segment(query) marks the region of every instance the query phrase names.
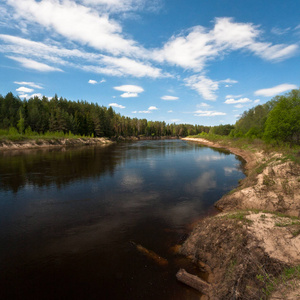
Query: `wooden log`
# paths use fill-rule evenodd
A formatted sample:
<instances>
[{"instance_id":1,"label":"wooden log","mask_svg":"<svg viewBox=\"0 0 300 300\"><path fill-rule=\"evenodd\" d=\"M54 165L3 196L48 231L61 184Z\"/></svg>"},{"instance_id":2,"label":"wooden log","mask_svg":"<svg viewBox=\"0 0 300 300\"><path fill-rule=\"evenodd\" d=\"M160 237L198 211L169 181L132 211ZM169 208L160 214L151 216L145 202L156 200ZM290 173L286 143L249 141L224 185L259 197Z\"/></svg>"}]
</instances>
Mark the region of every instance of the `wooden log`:
<instances>
[{"instance_id":1,"label":"wooden log","mask_svg":"<svg viewBox=\"0 0 300 300\"><path fill-rule=\"evenodd\" d=\"M137 250L146 256L154 261L158 264L163 266L168 265L168 261L164 258L163 258L157 254L153 251L146 248L139 244L134 243L136 242L131 241L131 244L135 246Z\"/></svg>"},{"instance_id":2,"label":"wooden log","mask_svg":"<svg viewBox=\"0 0 300 300\"><path fill-rule=\"evenodd\" d=\"M193 275L187 272L183 269L181 269L177 272L176 276L179 281L191 287L208 296L210 294L211 286L210 284L204 281L197 276L195 275Z\"/></svg>"}]
</instances>

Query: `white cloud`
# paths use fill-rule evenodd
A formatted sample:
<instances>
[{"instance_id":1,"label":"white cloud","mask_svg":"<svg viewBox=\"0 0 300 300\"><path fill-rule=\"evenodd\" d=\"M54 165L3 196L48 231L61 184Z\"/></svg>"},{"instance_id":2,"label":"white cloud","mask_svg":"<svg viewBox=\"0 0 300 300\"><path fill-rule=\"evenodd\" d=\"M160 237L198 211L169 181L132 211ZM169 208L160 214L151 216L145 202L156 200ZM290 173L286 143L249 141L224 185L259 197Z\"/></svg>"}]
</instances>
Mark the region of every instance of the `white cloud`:
<instances>
[{"instance_id":1,"label":"white cloud","mask_svg":"<svg viewBox=\"0 0 300 300\"><path fill-rule=\"evenodd\" d=\"M23 93L30 93L34 91L34 89L29 88L25 87L21 87L15 90L18 92Z\"/></svg>"},{"instance_id":2,"label":"white cloud","mask_svg":"<svg viewBox=\"0 0 300 300\"><path fill-rule=\"evenodd\" d=\"M186 85L187 86L197 91L204 99L214 101L218 98L217 97L215 93L219 88L219 83L208 78L202 75L194 75L190 77L185 79Z\"/></svg>"},{"instance_id":3,"label":"white cloud","mask_svg":"<svg viewBox=\"0 0 300 300\"><path fill-rule=\"evenodd\" d=\"M290 27L286 28L273 27L271 30L272 33L278 35L283 35L290 31L291 29Z\"/></svg>"},{"instance_id":4,"label":"white cloud","mask_svg":"<svg viewBox=\"0 0 300 300\"><path fill-rule=\"evenodd\" d=\"M257 90L257 91L253 94L267 97L271 97L279 94L290 90L293 89L297 89L297 86L293 84L289 84L285 83L287 84L282 84L269 88Z\"/></svg>"},{"instance_id":5,"label":"white cloud","mask_svg":"<svg viewBox=\"0 0 300 300\"><path fill-rule=\"evenodd\" d=\"M157 110L159 109L155 106L151 106L147 109L149 110L134 111L131 112L135 114L137 113L144 114L149 114L153 112L151 111Z\"/></svg>"},{"instance_id":6,"label":"white cloud","mask_svg":"<svg viewBox=\"0 0 300 300\"><path fill-rule=\"evenodd\" d=\"M152 66L148 63L135 60L124 57L119 58L115 57L103 56L103 58L101 62L105 64L108 69L111 69L115 71L115 74L120 74L120 76L125 75L130 75L136 77L145 77L156 78L170 76L168 75L163 75L161 69Z\"/></svg>"},{"instance_id":7,"label":"white cloud","mask_svg":"<svg viewBox=\"0 0 300 300\"><path fill-rule=\"evenodd\" d=\"M93 85L97 84L97 81L95 80L90 79L88 82L88 83Z\"/></svg>"},{"instance_id":8,"label":"white cloud","mask_svg":"<svg viewBox=\"0 0 300 300\"><path fill-rule=\"evenodd\" d=\"M166 112L171 113L174 112L172 111L174 110L170 110Z\"/></svg>"},{"instance_id":9,"label":"white cloud","mask_svg":"<svg viewBox=\"0 0 300 300\"><path fill-rule=\"evenodd\" d=\"M126 92L122 94L121 93L120 97L125 98L138 97L138 93Z\"/></svg>"},{"instance_id":10,"label":"white cloud","mask_svg":"<svg viewBox=\"0 0 300 300\"><path fill-rule=\"evenodd\" d=\"M227 114L223 112L211 111L206 111L199 110L195 111L194 117L195 116L208 117L217 116L225 115Z\"/></svg>"},{"instance_id":11,"label":"white cloud","mask_svg":"<svg viewBox=\"0 0 300 300\"><path fill-rule=\"evenodd\" d=\"M145 111L132 111L132 113L136 114L137 113L144 114L148 114L152 112L148 110L143 110Z\"/></svg>"},{"instance_id":12,"label":"white cloud","mask_svg":"<svg viewBox=\"0 0 300 300\"><path fill-rule=\"evenodd\" d=\"M202 103L195 105L198 107L209 107L211 106L206 103L202 102Z\"/></svg>"},{"instance_id":13,"label":"white cloud","mask_svg":"<svg viewBox=\"0 0 300 300\"><path fill-rule=\"evenodd\" d=\"M232 98L233 99L228 99L223 103L230 104L244 103L248 103L253 101L248 98L241 98L237 100L236 100Z\"/></svg>"},{"instance_id":14,"label":"white cloud","mask_svg":"<svg viewBox=\"0 0 300 300\"><path fill-rule=\"evenodd\" d=\"M161 5L159 0L146 1L144 0L82 0L84 4L100 7L102 11L107 11L111 13L123 13L131 11L135 11L143 9L145 9L149 11L156 11L160 9Z\"/></svg>"},{"instance_id":15,"label":"white cloud","mask_svg":"<svg viewBox=\"0 0 300 300\"><path fill-rule=\"evenodd\" d=\"M15 55L21 55L31 59L43 60L44 62L51 63L78 68L85 71L114 76L127 76L156 78L163 77L170 77L170 75L166 73L164 74L161 69L152 66L149 62L145 62L123 57L112 57L105 55L85 52L78 49L67 49L57 43L54 45L50 45L40 42L36 42L13 36L0 34L0 38L5 44L1 47L0 52L8 53L12 53ZM99 83L105 82L104 80Z\"/></svg>"},{"instance_id":16,"label":"white cloud","mask_svg":"<svg viewBox=\"0 0 300 300\"><path fill-rule=\"evenodd\" d=\"M24 98L29 98L31 97L27 94L21 94L20 93L19 98L23 99Z\"/></svg>"},{"instance_id":17,"label":"white cloud","mask_svg":"<svg viewBox=\"0 0 300 300\"><path fill-rule=\"evenodd\" d=\"M233 99L237 98L241 98L243 96L241 95L226 95L226 97L224 98L228 99L235 98Z\"/></svg>"},{"instance_id":18,"label":"white cloud","mask_svg":"<svg viewBox=\"0 0 300 300\"><path fill-rule=\"evenodd\" d=\"M256 99L255 101L254 99L254 103L259 103L260 101L260 99Z\"/></svg>"},{"instance_id":19,"label":"white cloud","mask_svg":"<svg viewBox=\"0 0 300 300\"><path fill-rule=\"evenodd\" d=\"M165 61L173 65L179 66L185 69L191 69L198 72L203 70L209 61L218 58L222 58L231 51L242 50L246 50L266 60L275 61L286 59L295 54L298 48L297 44L288 45L282 44L272 45L274 44L260 42L261 38L261 32L258 27L251 23L240 23L236 22L231 18L215 18L214 27L210 30L201 26L196 26L191 28L187 31L173 37L165 44L163 48L153 52L153 58L161 62Z\"/></svg>"},{"instance_id":20,"label":"white cloud","mask_svg":"<svg viewBox=\"0 0 300 300\"><path fill-rule=\"evenodd\" d=\"M164 95L166 96L162 96L161 98L162 100L171 101L178 100L179 98L180 97L172 96Z\"/></svg>"},{"instance_id":21,"label":"white cloud","mask_svg":"<svg viewBox=\"0 0 300 300\"><path fill-rule=\"evenodd\" d=\"M21 63L22 66L28 69L30 69L42 72L49 72L58 71L62 72L62 70L58 68L52 67L46 64L35 61L34 60L21 57L19 57L7 56L7 57L20 63Z\"/></svg>"},{"instance_id":22,"label":"white cloud","mask_svg":"<svg viewBox=\"0 0 300 300\"><path fill-rule=\"evenodd\" d=\"M106 81L107 80L103 79L98 82L100 83L105 83Z\"/></svg>"},{"instance_id":23,"label":"white cloud","mask_svg":"<svg viewBox=\"0 0 300 300\"><path fill-rule=\"evenodd\" d=\"M59 34L73 41L77 41L84 45L88 45L96 49L106 51L115 55L124 54L138 54L143 52L142 48L133 40L127 39L122 36L122 27L116 22L109 18L107 14L100 15L89 7L78 4L74 1L64 0L66 1L45 0L38 2L31 0L9 0L6 2L15 9L16 14L16 18L22 18L29 22L35 22L48 29L53 29Z\"/></svg>"},{"instance_id":24,"label":"white cloud","mask_svg":"<svg viewBox=\"0 0 300 300\"><path fill-rule=\"evenodd\" d=\"M33 88L42 89L44 88L40 85L36 84L33 82L24 82L26 81L20 82L16 81L13 83L20 85L26 85L31 87Z\"/></svg>"},{"instance_id":25,"label":"white cloud","mask_svg":"<svg viewBox=\"0 0 300 300\"><path fill-rule=\"evenodd\" d=\"M236 80L228 79L230 78L223 80L215 81L203 75L194 75L184 79L184 80L186 84L185 85L197 91L205 100L209 100L214 101L217 99L216 91L219 89L219 85L223 83L237 83L237 81Z\"/></svg>"},{"instance_id":26,"label":"white cloud","mask_svg":"<svg viewBox=\"0 0 300 300\"><path fill-rule=\"evenodd\" d=\"M114 87L114 89L119 91L131 93L140 93L144 91L144 89L142 87L134 85L124 85L120 86Z\"/></svg>"},{"instance_id":27,"label":"white cloud","mask_svg":"<svg viewBox=\"0 0 300 300\"><path fill-rule=\"evenodd\" d=\"M35 93L31 95L30 94L30 98L32 98L37 97L41 99L43 96L41 93Z\"/></svg>"},{"instance_id":28,"label":"white cloud","mask_svg":"<svg viewBox=\"0 0 300 300\"><path fill-rule=\"evenodd\" d=\"M243 108L245 106L242 104L237 104L239 105L235 105L234 107L239 108Z\"/></svg>"},{"instance_id":29,"label":"white cloud","mask_svg":"<svg viewBox=\"0 0 300 300\"><path fill-rule=\"evenodd\" d=\"M118 108L122 109L127 108L125 106L115 103L110 103L109 106Z\"/></svg>"},{"instance_id":30,"label":"white cloud","mask_svg":"<svg viewBox=\"0 0 300 300\"><path fill-rule=\"evenodd\" d=\"M44 96L40 93L35 93L30 95L26 94L20 94L19 97L20 98L24 99L23 98L29 99L31 98L38 97L40 99ZM48 97L49 101L51 98L52 97Z\"/></svg>"}]
</instances>

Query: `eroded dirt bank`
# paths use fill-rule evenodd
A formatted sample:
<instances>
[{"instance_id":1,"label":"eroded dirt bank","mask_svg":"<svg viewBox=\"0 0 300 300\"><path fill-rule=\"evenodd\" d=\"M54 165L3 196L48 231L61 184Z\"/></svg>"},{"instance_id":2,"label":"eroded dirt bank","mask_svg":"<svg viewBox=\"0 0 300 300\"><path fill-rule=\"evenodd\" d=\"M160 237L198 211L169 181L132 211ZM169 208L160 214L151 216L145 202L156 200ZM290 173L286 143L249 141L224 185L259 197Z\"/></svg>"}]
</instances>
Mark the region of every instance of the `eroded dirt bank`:
<instances>
[{"instance_id":1,"label":"eroded dirt bank","mask_svg":"<svg viewBox=\"0 0 300 300\"><path fill-rule=\"evenodd\" d=\"M64 138L60 139L40 139L32 140L18 141L14 141L4 140L0 141L0 150L9 150L39 148L61 147L64 146L71 146L94 145L107 145L113 143L111 140L104 138L87 138L69 139Z\"/></svg>"},{"instance_id":2,"label":"eroded dirt bank","mask_svg":"<svg viewBox=\"0 0 300 300\"><path fill-rule=\"evenodd\" d=\"M224 212L216 216L207 218L199 222L181 248L180 253L188 257L201 267L205 266L206 270L211 273L212 280L211 287L207 296L212 299L300 299L300 170L299 166L285 159L278 153L251 152L226 146L228 150L244 158L246 162L247 176L235 190L221 198L215 206ZM196 139L184 138L187 140L218 148L225 148L224 146L202 139ZM288 276L282 277L286 272L290 272Z\"/></svg>"}]
</instances>

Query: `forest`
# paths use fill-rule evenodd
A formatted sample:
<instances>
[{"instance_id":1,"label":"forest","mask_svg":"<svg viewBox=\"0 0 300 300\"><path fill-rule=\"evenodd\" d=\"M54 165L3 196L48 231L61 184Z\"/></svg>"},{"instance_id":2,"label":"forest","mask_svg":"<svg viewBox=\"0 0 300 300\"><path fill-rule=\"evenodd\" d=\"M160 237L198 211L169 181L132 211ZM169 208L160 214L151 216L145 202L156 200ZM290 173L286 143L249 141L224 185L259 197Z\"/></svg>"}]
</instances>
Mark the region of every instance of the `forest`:
<instances>
[{"instance_id":1,"label":"forest","mask_svg":"<svg viewBox=\"0 0 300 300\"><path fill-rule=\"evenodd\" d=\"M13 131L27 135L34 133L39 134L44 134L48 132L55 132L70 133L76 135L91 137L146 136L175 136L202 135L211 134L231 137L235 138L244 137L251 139L261 139L267 142L274 141L300 145L300 89L296 89L284 95L276 96L264 104L256 106L244 112L234 125L207 126L186 124L168 124L164 122L125 117L116 112L110 107L106 107L84 101L69 101L56 95L49 100L46 96L41 98L35 97L23 100L9 92L5 97L0 95L0 130Z\"/></svg>"},{"instance_id":2,"label":"forest","mask_svg":"<svg viewBox=\"0 0 300 300\"><path fill-rule=\"evenodd\" d=\"M183 124L166 124L165 122L153 121L148 121L144 119L131 118L123 116L117 113L110 106L109 108L84 101L71 101L55 96L49 100L46 96L41 98L36 97L22 100L9 92L5 97L0 96L0 129L13 131L17 129L20 134L26 133L28 135L33 132L43 134L50 132L60 132L89 137L116 137L121 136L125 137L132 136L181 136L194 135L203 132L209 132L210 127L206 126Z\"/></svg>"}]
</instances>

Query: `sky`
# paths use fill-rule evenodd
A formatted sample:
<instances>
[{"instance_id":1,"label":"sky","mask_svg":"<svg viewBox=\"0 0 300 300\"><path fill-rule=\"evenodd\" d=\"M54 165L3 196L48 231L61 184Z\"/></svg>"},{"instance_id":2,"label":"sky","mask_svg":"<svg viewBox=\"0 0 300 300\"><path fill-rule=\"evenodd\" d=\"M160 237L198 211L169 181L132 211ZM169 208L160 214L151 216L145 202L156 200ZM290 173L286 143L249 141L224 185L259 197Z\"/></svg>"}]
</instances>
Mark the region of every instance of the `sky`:
<instances>
[{"instance_id":1,"label":"sky","mask_svg":"<svg viewBox=\"0 0 300 300\"><path fill-rule=\"evenodd\" d=\"M55 95L74 101L81 100L107 107L112 106L115 111L125 116L169 123L185 123L212 126L222 124L234 124L244 111L270 100L275 96L300 87L300 0L110 0L0 0L0 95L5 96L9 91L23 99L34 96L51 98Z\"/></svg>"}]
</instances>

